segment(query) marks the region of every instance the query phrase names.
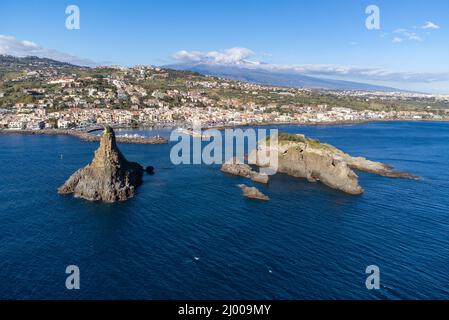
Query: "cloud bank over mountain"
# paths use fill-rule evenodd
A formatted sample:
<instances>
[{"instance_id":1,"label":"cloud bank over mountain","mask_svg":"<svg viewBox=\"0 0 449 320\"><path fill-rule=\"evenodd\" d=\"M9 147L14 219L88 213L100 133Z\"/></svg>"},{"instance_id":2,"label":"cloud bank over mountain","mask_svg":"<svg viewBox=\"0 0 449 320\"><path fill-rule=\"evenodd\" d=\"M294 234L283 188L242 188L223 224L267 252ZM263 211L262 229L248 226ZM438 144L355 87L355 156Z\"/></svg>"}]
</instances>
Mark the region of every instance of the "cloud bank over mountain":
<instances>
[{"instance_id":1,"label":"cloud bank over mountain","mask_svg":"<svg viewBox=\"0 0 449 320\"><path fill-rule=\"evenodd\" d=\"M220 51L214 51L206 52L194 51L190 52L185 50L180 51L174 54L174 58L177 60L193 62L213 64L245 64L250 62L245 60L254 55L254 52L246 48L242 48L236 47Z\"/></svg>"},{"instance_id":2,"label":"cloud bank over mountain","mask_svg":"<svg viewBox=\"0 0 449 320\"><path fill-rule=\"evenodd\" d=\"M449 73L427 73L413 72L395 71L377 67L351 66L324 64L274 64L266 63L253 59L255 55L251 49L236 47L219 51L211 51L207 52L182 50L174 54L173 57L177 64L203 65L216 66L236 67L269 71L295 73L313 76L333 77L371 81L375 81L419 83L427 83L449 81Z\"/></svg>"},{"instance_id":3,"label":"cloud bank over mountain","mask_svg":"<svg viewBox=\"0 0 449 320\"><path fill-rule=\"evenodd\" d=\"M4 35L0 35L0 54L5 55L10 55L19 57L32 56L36 56L42 58L47 58L76 65L83 66L96 66L97 64L93 61L89 59L85 59L53 49L45 48L39 45L32 41L26 40L20 40L12 36Z\"/></svg>"}]
</instances>

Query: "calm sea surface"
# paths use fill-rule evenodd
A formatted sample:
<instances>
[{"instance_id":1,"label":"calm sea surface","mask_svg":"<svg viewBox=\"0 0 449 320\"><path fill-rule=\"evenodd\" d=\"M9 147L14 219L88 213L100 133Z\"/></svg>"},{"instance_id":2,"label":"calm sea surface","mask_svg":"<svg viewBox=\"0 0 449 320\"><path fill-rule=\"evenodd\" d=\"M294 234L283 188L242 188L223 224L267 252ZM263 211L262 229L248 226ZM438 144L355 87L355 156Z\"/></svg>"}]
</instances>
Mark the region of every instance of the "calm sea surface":
<instances>
[{"instance_id":1,"label":"calm sea surface","mask_svg":"<svg viewBox=\"0 0 449 320\"><path fill-rule=\"evenodd\" d=\"M156 167L154 176L146 175L136 197L124 203L110 204L95 203L57 195L56 190L75 170L89 163L98 144L83 142L68 136L0 135L0 299L113 299L449 299L449 124L400 122L337 126L281 126L282 131L305 134L333 144L353 155L359 155L394 165L397 169L423 176L423 181L398 180L360 173L360 182L367 193L356 197L283 175L273 177L268 187L258 186L272 199L266 203L244 199L235 184L249 183L246 179L222 174L217 166L195 165L174 166L169 157L171 145L119 145L127 159ZM381 290L371 292L365 288L365 267L373 264L379 266L381 273ZM70 291L65 288L65 267L73 264L79 266L81 273L81 289ZM168 136L168 129L157 132Z\"/></svg>"}]
</instances>

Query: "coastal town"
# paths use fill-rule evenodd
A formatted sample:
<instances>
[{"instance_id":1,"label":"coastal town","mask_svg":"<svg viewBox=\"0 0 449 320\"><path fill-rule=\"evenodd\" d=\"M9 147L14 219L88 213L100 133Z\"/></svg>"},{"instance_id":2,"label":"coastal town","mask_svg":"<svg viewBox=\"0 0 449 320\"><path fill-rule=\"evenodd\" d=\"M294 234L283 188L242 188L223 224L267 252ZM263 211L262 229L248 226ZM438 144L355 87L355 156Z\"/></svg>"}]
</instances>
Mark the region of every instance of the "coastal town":
<instances>
[{"instance_id":1,"label":"coastal town","mask_svg":"<svg viewBox=\"0 0 449 320\"><path fill-rule=\"evenodd\" d=\"M65 129L80 129L103 125L111 125L127 127L163 127L188 126L193 121L200 121L204 127L236 126L285 123L300 124L322 124L398 120L423 120L444 121L449 120L449 97L416 93L355 91L322 91L303 88L284 88L229 80L187 72L148 66L87 68L44 61L38 58L25 62L16 57L12 63L4 55L0 77L0 127L3 131Z\"/></svg>"}]
</instances>

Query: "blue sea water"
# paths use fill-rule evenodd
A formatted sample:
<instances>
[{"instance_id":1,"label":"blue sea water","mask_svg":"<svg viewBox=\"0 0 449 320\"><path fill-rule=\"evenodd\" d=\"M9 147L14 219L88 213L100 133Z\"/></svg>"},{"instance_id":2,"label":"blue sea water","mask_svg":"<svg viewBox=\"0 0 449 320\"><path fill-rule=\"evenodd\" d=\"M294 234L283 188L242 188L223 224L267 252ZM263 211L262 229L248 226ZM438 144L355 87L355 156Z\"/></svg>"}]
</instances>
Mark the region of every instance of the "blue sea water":
<instances>
[{"instance_id":1,"label":"blue sea water","mask_svg":"<svg viewBox=\"0 0 449 320\"><path fill-rule=\"evenodd\" d=\"M217 166L195 165L174 166L168 158L171 145L119 145L127 158L145 165L152 164L156 169L156 175L145 177L136 197L124 203L110 204L95 203L56 194L56 189L76 170L89 162L98 144L83 142L68 136L0 135L0 299L449 299L449 124L425 122L386 122L340 126L282 126L281 130L293 133L303 133L334 145L350 153L394 165L397 169L423 176L423 181L390 179L360 172L360 182L367 192L361 196L352 196L303 180L277 174L267 186L258 187L272 199L266 203L244 199L235 184L248 183L247 179L222 174ZM365 288L365 267L376 264L381 270L381 289L370 291ZM80 267L81 290L67 290L65 268L73 264Z\"/></svg>"}]
</instances>

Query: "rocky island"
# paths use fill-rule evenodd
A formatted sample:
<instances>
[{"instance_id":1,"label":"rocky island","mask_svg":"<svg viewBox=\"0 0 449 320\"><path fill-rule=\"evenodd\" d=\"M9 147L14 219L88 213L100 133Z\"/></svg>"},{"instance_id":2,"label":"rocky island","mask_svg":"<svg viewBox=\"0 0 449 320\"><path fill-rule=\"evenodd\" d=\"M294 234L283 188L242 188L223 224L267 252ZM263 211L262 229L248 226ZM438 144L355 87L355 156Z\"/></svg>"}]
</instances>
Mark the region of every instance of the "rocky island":
<instances>
[{"instance_id":1,"label":"rocky island","mask_svg":"<svg viewBox=\"0 0 449 320\"><path fill-rule=\"evenodd\" d=\"M143 167L137 163L127 161L118 148L116 144L115 134L112 128L106 126L100 140L100 144L91 163L85 167L75 172L58 190L58 194L74 194L75 197L79 197L91 201L101 201L109 203L119 201L124 201L134 196L137 188L142 182Z\"/></svg>"},{"instance_id":2,"label":"rocky island","mask_svg":"<svg viewBox=\"0 0 449 320\"><path fill-rule=\"evenodd\" d=\"M392 178L421 179L418 177L408 173L394 171L391 166L378 162L371 161L361 157L353 157L331 145L323 143L300 134L296 134L279 133L277 145L270 146L268 137L266 143L259 143L257 150L253 150L249 156L250 162L255 164L260 167L268 167L271 152L276 152L278 160L276 171L278 173L283 173L294 177L307 179L310 182L320 182L329 187L350 194L357 195L361 194L365 191L359 184L358 177L354 170L357 170ZM220 170L234 175L247 177L252 179L256 174L249 165L240 163L239 164L235 159L224 164Z\"/></svg>"}]
</instances>

